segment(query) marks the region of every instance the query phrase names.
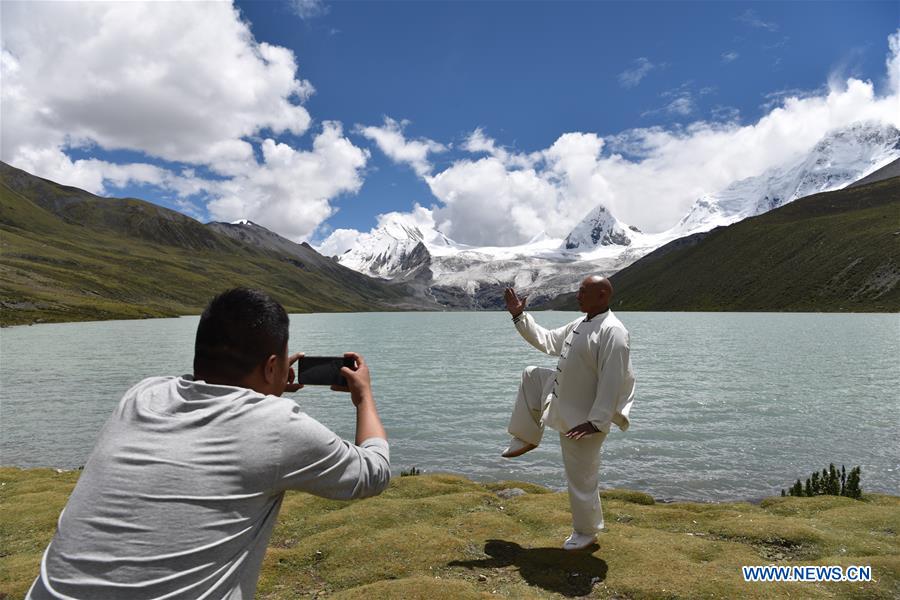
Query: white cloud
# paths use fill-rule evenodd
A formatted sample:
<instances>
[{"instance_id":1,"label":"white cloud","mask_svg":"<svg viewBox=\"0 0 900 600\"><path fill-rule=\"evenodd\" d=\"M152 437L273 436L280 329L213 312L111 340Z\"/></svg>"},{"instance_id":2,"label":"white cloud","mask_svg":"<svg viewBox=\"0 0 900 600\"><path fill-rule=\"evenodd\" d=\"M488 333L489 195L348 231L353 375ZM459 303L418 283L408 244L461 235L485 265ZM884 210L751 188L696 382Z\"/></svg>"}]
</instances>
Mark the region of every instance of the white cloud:
<instances>
[{"instance_id":1,"label":"white cloud","mask_svg":"<svg viewBox=\"0 0 900 600\"><path fill-rule=\"evenodd\" d=\"M730 106L716 105L711 109L710 113L713 119L718 122L736 122L740 120L740 111L738 108Z\"/></svg>"},{"instance_id":2,"label":"white cloud","mask_svg":"<svg viewBox=\"0 0 900 600\"><path fill-rule=\"evenodd\" d=\"M890 35L888 39L889 47L889 53L886 60L887 75L889 92L895 95L900 95L900 29L898 31Z\"/></svg>"},{"instance_id":3,"label":"white cloud","mask_svg":"<svg viewBox=\"0 0 900 600\"><path fill-rule=\"evenodd\" d=\"M747 9L735 19L752 27L766 30L772 32L778 31L779 27L777 23L770 21L765 21L758 16L755 11L751 9Z\"/></svg>"},{"instance_id":4,"label":"white cloud","mask_svg":"<svg viewBox=\"0 0 900 600\"><path fill-rule=\"evenodd\" d=\"M292 11L299 17L304 20L322 16L328 13L329 7L325 4L324 0L289 0L289 5Z\"/></svg>"},{"instance_id":5,"label":"white cloud","mask_svg":"<svg viewBox=\"0 0 900 600\"><path fill-rule=\"evenodd\" d=\"M425 138L410 140L404 136L403 129L409 122L399 122L384 116L384 123L381 127L357 125L356 132L365 137L375 142L379 149L383 152L394 162L409 164L419 177L424 177L431 173L432 166L428 159L428 154L444 152L448 147L429 139Z\"/></svg>"},{"instance_id":6,"label":"white cloud","mask_svg":"<svg viewBox=\"0 0 900 600\"><path fill-rule=\"evenodd\" d=\"M355 146L344 137L339 123L325 121L323 131L314 139L312 151L299 151L286 144L267 139L262 144L263 162L254 169L225 181L209 184L216 198L208 204L209 215L218 220L230 221L246 218L296 241L308 239L334 211L329 201L340 194L357 192L362 184L361 172L368 158L368 152Z\"/></svg>"},{"instance_id":7,"label":"white cloud","mask_svg":"<svg viewBox=\"0 0 900 600\"><path fill-rule=\"evenodd\" d=\"M729 51L721 54L721 59L723 63L727 64L732 62L736 60L740 55L735 51Z\"/></svg>"},{"instance_id":8,"label":"white cloud","mask_svg":"<svg viewBox=\"0 0 900 600\"><path fill-rule=\"evenodd\" d=\"M82 3L4 2L2 26L2 132L0 159L44 177L99 193L130 183L148 183L186 195L204 193L214 200L215 216L241 204L255 211L253 216L279 224L275 230L299 239L309 235L333 211L328 202L335 194L359 188L359 173L368 155L345 139L319 144L320 138L331 140L340 127L327 124L310 153L273 142L282 134L302 135L311 127L311 116L301 103L314 92L312 84L297 77L297 63L291 50L257 41L231 2L177 3ZM204 166L217 176L207 180L141 164L125 165L96 160L70 160L65 153L72 148L126 149L186 166ZM290 165L305 169L308 176L334 178L330 182L304 180L300 190L286 198L281 188L269 182L275 172L289 171ZM263 163L257 160L253 144L262 144ZM307 216L300 220L292 214L300 207ZM280 160L289 153L297 164ZM236 204L234 193L247 198ZM294 173L283 173L293 181Z\"/></svg>"},{"instance_id":9,"label":"white cloud","mask_svg":"<svg viewBox=\"0 0 900 600\"><path fill-rule=\"evenodd\" d=\"M549 148L529 153L509 151L477 128L462 145L465 150L487 156L456 161L451 167L424 178L438 202L432 213L438 229L457 241L475 245L510 245L524 243L543 231L554 237L563 237L595 204L603 203L622 221L652 233L674 226L698 196L720 190L736 180L758 174L806 152L829 131L865 119L900 125L898 78L891 72L889 94L877 95L873 83L852 78L830 88L805 93L779 92L767 114L754 123L741 125L738 111L727 106L712 109L719 121L697 121L685 126L639 128L603 138L594 133L576 132L563 134ZM889 69L900 66L900 31L890 37ZM684 85L669 92L672 103L693 97ZM714 91L704 88L696 93L701 96Z\"/></svg>"},{"instance_id":10,"label":"white cloud","mask_svg":"<svg viewBox=\"0 0 900 600\"><path fill-rule=\"evenodd\" d=\"M339 256L356 245L362 233L355 229L346 229L340 228L335 230L315 249L320 253L326 256Z\"/></svg>"},{"instance_id":11,"label":"white cloud","mask_svg":"<svg viewBox=\"0 0 900 600\"><path fill-rule=\"evenodd\" d=\"M462 243L485 245L513 245L522 242L526 231L542 230L544 208L556 209L556 188L533 169L510 169L498 158L491 156L474 161L466 160L460 161L444 171L426 179L431 191L444 204L434 212L439 229L451 238Z\"/></svg>"},{"instance_id":12,"label":"white cloud","mask_svg":"<svg viewBox=\"0 0 900 600\"><path fill-rule=\"evenodd\" d=\"M690 92L685 91L680 93L663 109L668 113L683 116L689 116L694 110L694 102Z\"/></svg>"},{"instance_id":13,"label":"white cloud","mask_svg":"<svg viewBox=\"0 0 900 600\"><path fill-rule=\"evenodd\" d=\"M529 154L523 153L512 152L503 147L496 144L495 140L486 136L485 131L481 128L477 128L466 138L461 147L468 152L473 153L486 153L495 158L508 167L529 168L533 167L537 161L541 159L541 152L534 152Z\"/></svg>"},{"instance_id":14,"label":"white cloud","mask_svg":"<svg viewBox=\"0 0 900 600\"><path fill-rule=\"evenodd\" d=\"M620 73L618 77L621 87L630 88L637 86L656 66L645 57L639 57L633 61L634 66Z\"/></svg>"},{"instance_id":15,"label":"white cloud","mask_svg":"<svg viewBox=\"0 0 900 600\"><path fill-rule=\"evenodd\" d=\"M661 93L660 96L666 100L666 104L659 108L645 111L640 114L643 117L662 114L679 117L687 117L696 111L696 104L694 93L691 88L693 82L687 82L678 87ZM702 96L706 95L715 90L710 87L705 87L696 94Z\"/></svg>"},{"instance_id":16,"label":"white cloud","mask_svg":"<svg viewBox=\"0 0 900 600\"><path fill-rule=\"evenodd\" d=\"M759 106L766 111L770 111L782 105L789 99L804 99L824 96L828 94L829 90L829 85L822 85L819 89L810 90L795 88L791 88L774 91L764 94L765 101Z\"/></svg>"}]
</instances>

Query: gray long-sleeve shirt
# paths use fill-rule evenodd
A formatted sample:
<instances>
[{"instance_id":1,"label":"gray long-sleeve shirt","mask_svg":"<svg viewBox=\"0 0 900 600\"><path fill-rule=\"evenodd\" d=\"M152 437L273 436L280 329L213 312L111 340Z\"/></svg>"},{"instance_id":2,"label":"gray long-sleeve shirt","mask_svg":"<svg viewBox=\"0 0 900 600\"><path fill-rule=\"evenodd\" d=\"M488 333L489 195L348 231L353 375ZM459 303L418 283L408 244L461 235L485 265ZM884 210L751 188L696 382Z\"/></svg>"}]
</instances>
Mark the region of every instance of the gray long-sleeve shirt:
<instances>
[{"instance_id":1,"label":"gray long-sleeve shirt","mask_svg":"<svg viewBox=\"0 0 900 600\"><path fill-rule=\"evenodd\" d=\"M360 498L377 494L386 488L390 478L388 442L374 437L357 446L346 442L304 412L290 399L264 395L242 388L209 384L186 377L150 377L128 391L107 423L59 520L58 530L43 556L40 573L27 598L148 599L224 598L229 600L253 598L263 558L286 489L295 489L334 499Z\"/></svg>"}]
</instances>

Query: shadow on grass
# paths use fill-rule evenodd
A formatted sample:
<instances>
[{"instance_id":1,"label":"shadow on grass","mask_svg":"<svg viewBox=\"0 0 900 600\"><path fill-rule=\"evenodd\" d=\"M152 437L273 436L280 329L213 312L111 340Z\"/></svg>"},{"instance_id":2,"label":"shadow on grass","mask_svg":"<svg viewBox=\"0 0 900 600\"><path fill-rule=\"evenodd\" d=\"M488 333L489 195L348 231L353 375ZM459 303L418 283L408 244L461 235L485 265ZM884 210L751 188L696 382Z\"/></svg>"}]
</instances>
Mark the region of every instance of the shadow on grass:
<instances>
[{"instance_id":1,"label":"shadow on grass","mask_svg":"<svg viewBox=\"0 0 900 600\"><path fill-rule=\"evenodd\" d=\"M606 577L608 569L606 562L592 555L599 547L596 543L582 551L567 551L560 548L525 548L514 542L492 539L485 544L484 551L491 558L467 561L453 561L447 564L451 567L480 568L499 568L511 566L517 567L523 579L530 585L566 596L583 596L589 594L595 584L603 581Z\"/></svg>"}]
</instances>

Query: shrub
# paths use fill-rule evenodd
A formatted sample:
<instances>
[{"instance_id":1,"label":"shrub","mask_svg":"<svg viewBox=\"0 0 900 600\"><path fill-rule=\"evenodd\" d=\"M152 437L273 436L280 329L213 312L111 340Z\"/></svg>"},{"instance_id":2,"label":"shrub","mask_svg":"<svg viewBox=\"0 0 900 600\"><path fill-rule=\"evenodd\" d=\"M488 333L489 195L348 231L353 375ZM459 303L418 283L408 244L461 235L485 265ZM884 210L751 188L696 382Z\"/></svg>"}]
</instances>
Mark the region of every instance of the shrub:
<instances>
[{"instance_id":1,"label":"shrub","mask_svg":"<svg viewBox=\"0 0 900 600\"><path fill-rule=\"evenodd\" d=\"M860 466L853 467L848 475L844 466L838 471L832 462L828 469L824 469L820 472L813 472L810 477L806 479L805 486L799 478L788 490L786 495L784 488L780 491L782 496L790 495L799 497L803 496L810 497L818 495L825 495L844 496L857 499L861 498L862 492L860 485L861 470Z\"/></svg>"}]
</instances>

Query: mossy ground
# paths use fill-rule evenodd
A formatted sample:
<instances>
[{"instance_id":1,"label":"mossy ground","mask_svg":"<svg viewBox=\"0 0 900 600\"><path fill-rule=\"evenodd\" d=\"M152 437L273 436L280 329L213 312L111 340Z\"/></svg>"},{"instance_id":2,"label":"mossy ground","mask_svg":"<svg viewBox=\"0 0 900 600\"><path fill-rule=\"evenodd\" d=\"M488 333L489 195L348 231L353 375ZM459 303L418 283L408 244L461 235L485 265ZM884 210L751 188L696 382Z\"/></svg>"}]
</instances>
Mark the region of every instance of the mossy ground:
<instances>
[{"instance_id":1,"label":"mossy ground","mask_svg":"<svg viewBox=\"0 0 900 600\"><path fill-rule=\"evenodd\" d=\"M573 554L558 549L570 526L567 496L517 481L480 484L452 474L397 478L382 496L357 502L330 501L300 493L287 494L264 564L257 595L260 599L288 599L309 597L462 599L495 597L542 598L586 596L608 598L900 598L900 496L868 495L863 502L840 497L770 498L757 505L746 503L653 503L650 497L637 492L611 491L603 498L607 530L591 550ZM21 598L38 570L41 553L52 536L58 515L77 479L78 473L2 468L0 480L0 597ZM800 565L871 565L875 581L868 583L744 583L740 566L761 564ZM495 493L507 487L518 487L528 493L505 500Z\"/></svg>"}]
</instances>

